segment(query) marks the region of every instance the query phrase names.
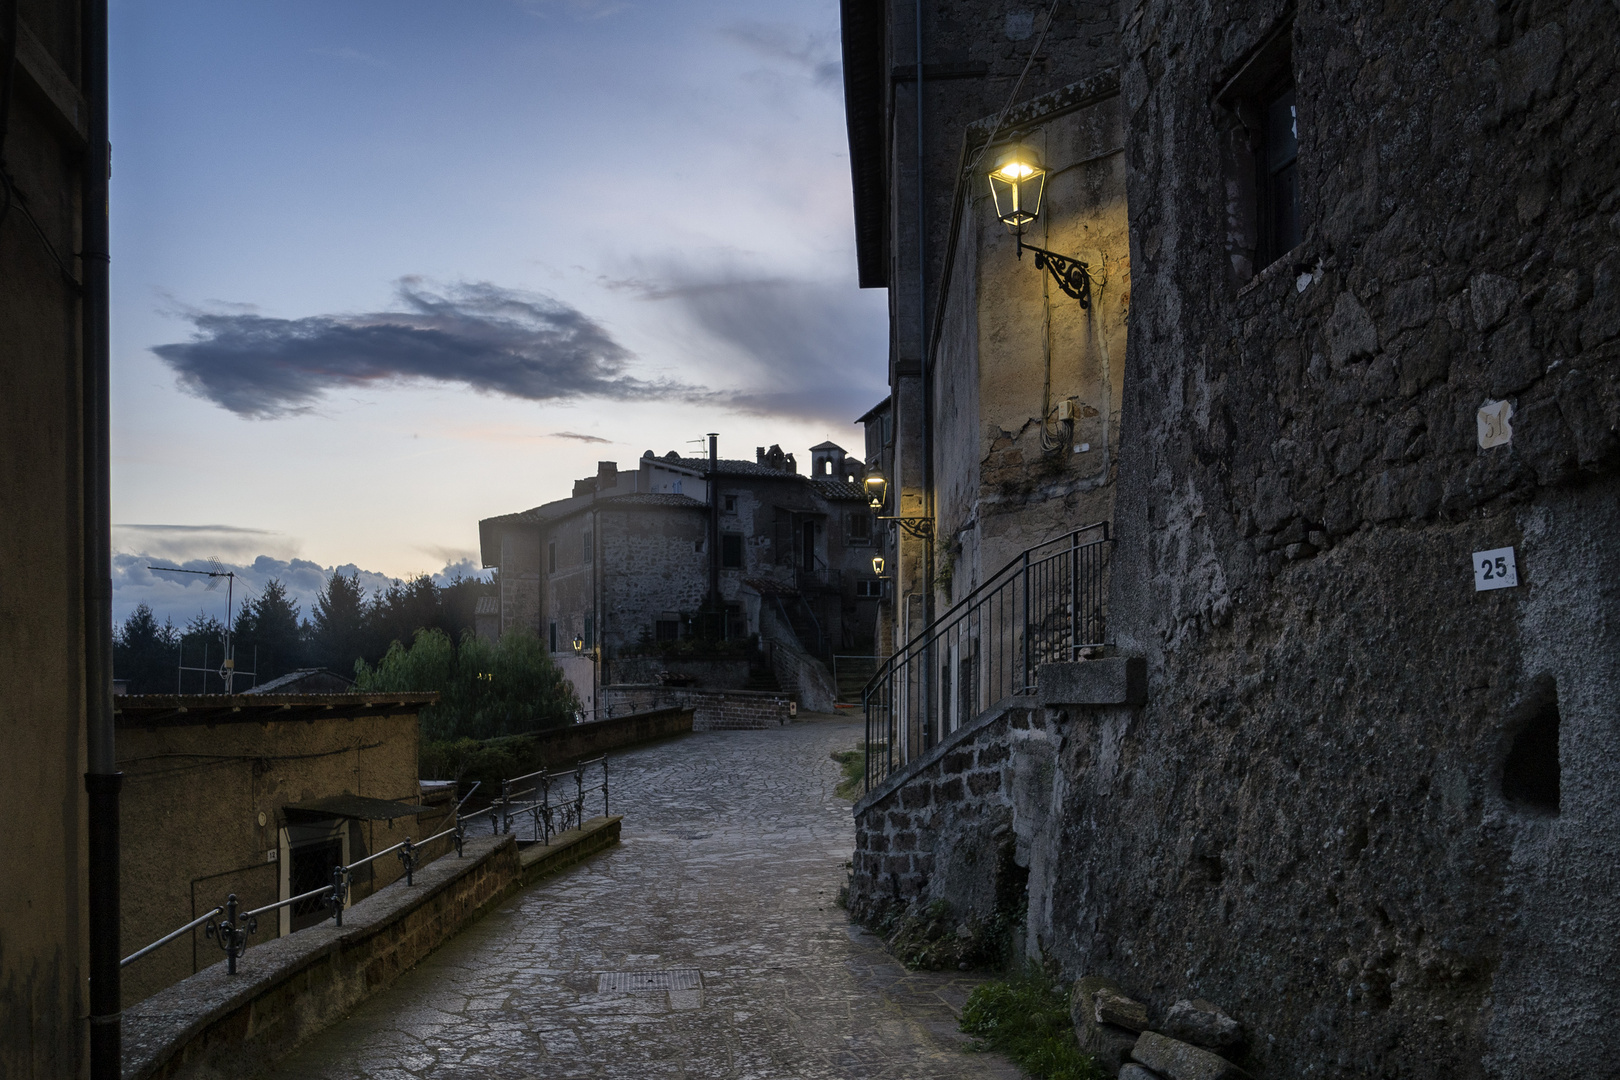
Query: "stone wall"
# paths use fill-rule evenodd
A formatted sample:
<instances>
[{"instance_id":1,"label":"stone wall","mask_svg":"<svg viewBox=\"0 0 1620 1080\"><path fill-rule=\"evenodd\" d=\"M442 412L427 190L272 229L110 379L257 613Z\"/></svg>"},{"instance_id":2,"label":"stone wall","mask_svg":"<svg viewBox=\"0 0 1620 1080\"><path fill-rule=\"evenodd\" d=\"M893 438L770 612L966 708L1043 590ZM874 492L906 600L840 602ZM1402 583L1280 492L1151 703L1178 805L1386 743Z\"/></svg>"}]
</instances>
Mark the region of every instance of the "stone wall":
<instances>
[{"instance_id":1,"label":"stone wall","mask_svg":"<svg viewBox=\"0 0 1620 1080\"><path fill-rule=\"evenodd\" d=\"M793 696L786 693L732 690L719 691L696 688L677 688L651 684L604 687L604 699L616 709L645 711L657 709L669 713L672 706L690 716L687 731L758 729L788 723L792 719L795 708Z\"/></svg>"},{"instance_id":2,"label":"stone wall","mask_svg":"<svg viewBox=\"0 0 1620 1080\"><path fill-rule=\"evenodd\" d=\"M560 767L577 760L594 757L613 750L693 731L693 709L689 705L639 711L629 715L577 724L541 732L534 736L547 767Z\"/></svg>"},{"instance_id":3,"label":"stone wall","mask_svg":"<svg viewBox=\"0 0 1620 1080\"><path fill-rule=\"evenodd\" d=\"M1073 710L1061 762L1065 783L1053 904L1053 953L1071 973L1107 975L1143 997L1219 1000L1254 1029L1251 1068L1262 1075L1510 1077L1611 1074L1612 1003L1620 989L1620 810L1609 795L1620 781L1614 693L1620 683L1619 484L1620 334L1616 24L1613 6L1533 0L1497 5L1250 4L1149 0L1125 21L1124 69L1133 295L1110 621L1119 649L1146 658L1150 695L1140 711ZM1238 116L1214 98L1278 32L1293 44L1303 242L1269 267L1253 267L1236 211L1245 149ZM1519 585L1476 592L1472 552L1513 547ZM1482 447L1477 411L1494 400L1513 406L1511 442Z\"/></svg>"},{"instance_id":4,"label":"stone wall","mask_svg":"<svg viewBox=\"0 0 1620 1080\"><path fill-rule=\"evenodd\" d=\"M1048 881L1049 829L1061 728L1056 718L1027 699L1012 699L981 715L862 798L855 807L856 844L849 890L850 910L864 920L892 904L922 906L941 899L949 903L953 918L971 927L992 920L1011 892L1022 905L1025 876L1033 884Z\"/></svg>"}]
</instances>

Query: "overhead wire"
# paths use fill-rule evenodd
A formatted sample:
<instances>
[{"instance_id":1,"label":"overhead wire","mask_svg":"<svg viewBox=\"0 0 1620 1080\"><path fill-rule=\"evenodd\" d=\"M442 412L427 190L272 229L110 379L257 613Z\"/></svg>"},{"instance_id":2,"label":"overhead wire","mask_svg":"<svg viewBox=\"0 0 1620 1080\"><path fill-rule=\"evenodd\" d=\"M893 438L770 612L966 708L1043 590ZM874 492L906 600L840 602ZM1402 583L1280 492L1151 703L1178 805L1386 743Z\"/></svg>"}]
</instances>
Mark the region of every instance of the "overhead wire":
<instances>
[{"instance_id":1,"label":"overhead wire","mask_svg":"<svg viewBox=\"0 0 1620 1080\"><path fill-rule=\"evenodd\" d=\"M1061 0L1052 0L1042 28L1018 78L1015 83L987 138L965 170L970 173L977 167L984 154L994 142L1002 127L1023 85L1034 60L1038 54L1055 17L1055 11Z\"/></svg>"}]
</instances>

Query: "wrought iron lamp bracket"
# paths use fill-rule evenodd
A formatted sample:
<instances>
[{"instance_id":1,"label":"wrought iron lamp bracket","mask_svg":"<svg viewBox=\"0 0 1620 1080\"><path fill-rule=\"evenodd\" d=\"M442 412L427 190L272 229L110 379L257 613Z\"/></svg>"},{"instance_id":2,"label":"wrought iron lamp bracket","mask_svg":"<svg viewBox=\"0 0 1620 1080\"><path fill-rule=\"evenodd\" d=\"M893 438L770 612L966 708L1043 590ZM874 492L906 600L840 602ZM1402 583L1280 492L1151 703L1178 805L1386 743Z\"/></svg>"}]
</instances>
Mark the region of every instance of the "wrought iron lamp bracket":
<instances>
[{"instance_id":1,"label":"wrought iron lamp bracket","mask_svg":"<svg viewBox=\"0 0 1620 1080\"><path fill-rule=\"evenodd\" d=\"M934 533L934 522L932 518L924 517L880 516L879 520L892 522L904 530L910 535L919 539L932 540Z\"/></svg>"},{"instance_id":2,"label":"wrought iron lamp bracket","mask_svg":"<svg viewBox=\"0 0 1620 1080\"><path fill-rule=\"evenodd\" d=\"M1025 243L1020 232L1017 237L1017 254L1020 259L1025 249L1033 253L1036 268L1047 270L1063 292L1078 301L1082 309L1089 309L1091 305L1091 277L1088 263Z\"/></svg>"}]
</instances>

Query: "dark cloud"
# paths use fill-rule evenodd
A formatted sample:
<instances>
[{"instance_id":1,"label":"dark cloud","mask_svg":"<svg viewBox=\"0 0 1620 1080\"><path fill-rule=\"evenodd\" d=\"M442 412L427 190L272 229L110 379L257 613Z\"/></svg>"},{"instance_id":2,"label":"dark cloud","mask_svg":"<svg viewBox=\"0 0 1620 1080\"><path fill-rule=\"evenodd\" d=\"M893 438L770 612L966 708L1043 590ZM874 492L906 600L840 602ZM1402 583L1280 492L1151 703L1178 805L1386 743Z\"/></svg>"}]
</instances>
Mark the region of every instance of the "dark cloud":
<instances>
[{"instance_id":1,"label":"dark cloud","mask_svg":"<svg viewBox=\"0 0 1620 1080\"><path fill-rule=\"evenodd\" d=\"M642 298L675 304L701 331L740 356L744 362L726 396L729 408L760 415L783 415L841 423L850 422L886 394L887 312L882 294L860 292L851 285L777 278L744 278L677 269L662 276L664 284L637 289Z\"/></svg>"},{"instance_id":2,"label":"dark cloud","mask_svg":"<svg viewBox=\"0 0 1620 1080\"><path fill-rule=\"evenodd\" d=\"M564 431L550 433L552 437L578 441L589 444L612 444L613 440L603 438L591 435Z\"/></svg>"},{"instance_id":3,"label":"dark cloud","mask_svg":"<svg viewBox=\"0 0 1620 1080\"><path fill-rule=\"evenodd\" d=\"M762 56L803 70L818 87L841 87L842 74L836 38L814 35L800 27L778 23L746 22L732 26L723 32L727 38Z\"/></svg>"},{"instance_id":4,"label":"dark cloud","mask_svg":"<svg viewBox=\"0 0 1620 1080\"><path fill-rule=\"evenodd\" d=\"M197 332L192 341L156 346L152 351L176 371L181 387L244 417L267 418L308 411L323 394L333 390L403 381L426 380L461 384L476 390L538 401L602 398L629 400L654 398L707 399L707 391L677 383L644 381L625 373L632 355L587 315L553 298L479 282L437 290L412 277L397 283L402 310L374 314L313 316L299 319L270 318L247 312L187 312Z\"/></svg>"}]
</instances>

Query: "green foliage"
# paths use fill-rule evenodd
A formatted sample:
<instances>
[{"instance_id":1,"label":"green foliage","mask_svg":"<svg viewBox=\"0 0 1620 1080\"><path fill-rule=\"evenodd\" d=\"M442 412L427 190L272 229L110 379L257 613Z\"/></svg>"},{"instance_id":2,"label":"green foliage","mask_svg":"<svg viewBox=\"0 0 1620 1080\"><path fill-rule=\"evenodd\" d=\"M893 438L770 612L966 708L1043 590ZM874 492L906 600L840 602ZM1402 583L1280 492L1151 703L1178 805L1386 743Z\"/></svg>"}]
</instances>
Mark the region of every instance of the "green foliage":
<instances>
[{"instance_id":1,"label":"green foliage","mask_svg":"<svg viewBox=\"0 0 1620 1080\"><path fill-rule=\"evenodd\" d=\"M1022 973L1001 981L985 982L972 991L963 1011L960 1029L974 1038L972 1049L980 1051L1000 1051L1038 1080L1103 1080L1105 1074L1093 1059L1079 1049L1070 1016L1068 992L1037 965L1031 965Z\"/></svg>"},{"instance_id":2,"label":"green foliage","mask_svg":"<svg viewBox=\"0 0 1620 1080\"><path fill-rule=\"evenodd\" d=\"M853 800L858 798L864 786L866 766L866 743L860 743L855 750L833 752L830 757L842 766L843 778L835 789L835 793L841 797Z\"/></svg>"},{"instance_id":3,"label":"green foliage","mask_svg":"<svg viewBox=\"0 0 1620 1080\"><path fill-rule=\"evenodd\" d=\"M533 634L509 632L493 645L468 632L463 634L459 650L444 631L435 628L418 630L409 649L396 640L374 669L362 660L355 664L357 688L363 692L440 692L441 702L421 712L422 733L426 740L484 739L570 724L582 708L570 685Z\"/></svg>"},{"instance_id":4,"label":"green foliage","mask_svg":"<svg viewBox=\"0 0 1620 1080\"><path fill-rule=\"evenodd\" d=\"M419 751L419 773L422 779L454 780L461 784L464 793L475 782L481 782L479 797L491 797L499 793L502 780L536 771L547 766L540 753L538 740L529 736L510 736L488 740L461 739L423 742Z\"/></svg>"},{"instance_id":5,"label":"green foliage","mask_svg":"<svg viewBox=\"0 0 1620 1080\"><path fill-rule=\"evenodd\" d=\"M335 573L315 600L311 614L309 656L314 664L341 674L351 670L356 660L369 655L365 592L358 582L358 575Z\"/></svg>"},{"instance_id":6,"label":"green foliage","mask_svg":"<svg viewBox=\"0 0 1620 1080\"><path fill-rule=\"evenodd\" d=\"M114 668L116 677L128 681L130 694L173 693L176 687L176 667L180 632L169 619L159 626L150 607L142 602L114 633Z\"/></svg>"}]
</instances>

